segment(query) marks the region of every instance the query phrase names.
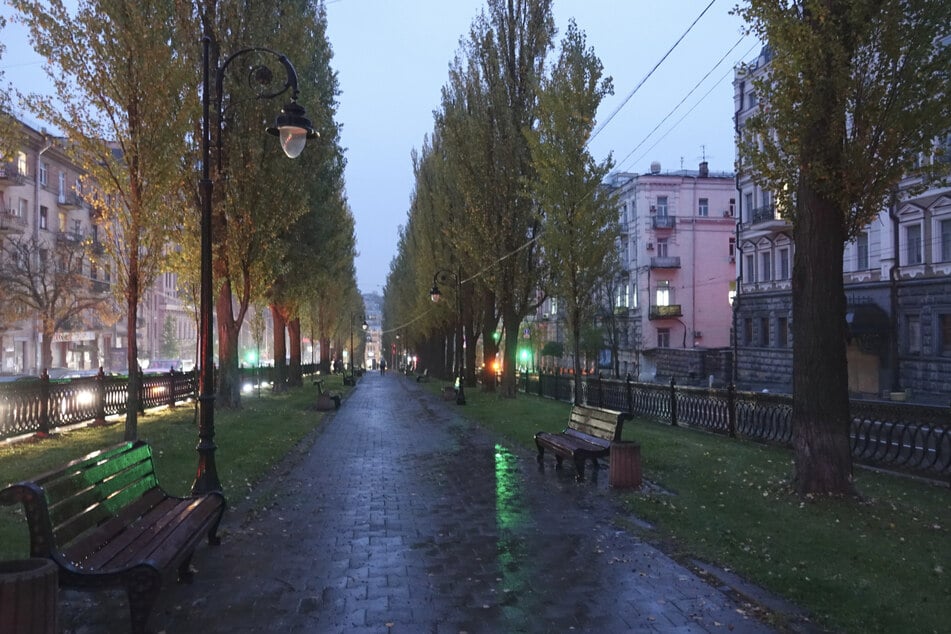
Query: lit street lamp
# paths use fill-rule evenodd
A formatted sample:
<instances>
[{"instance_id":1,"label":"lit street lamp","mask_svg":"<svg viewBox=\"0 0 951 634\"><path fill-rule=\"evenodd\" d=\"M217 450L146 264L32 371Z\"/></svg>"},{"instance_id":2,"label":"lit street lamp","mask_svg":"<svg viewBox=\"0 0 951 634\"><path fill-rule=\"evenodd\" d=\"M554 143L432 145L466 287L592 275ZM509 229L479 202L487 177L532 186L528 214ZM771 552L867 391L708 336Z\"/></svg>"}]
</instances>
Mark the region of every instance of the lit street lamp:
<instances>
[{"instance_id":1,"label":"lit street lamp","mask_svg":"<svg viewBox=\"0 0 951 634\"><path fill-rule=\"evenodd\" d=\"M350 374L349 381L345 375L344 379L344 383L350 385L355 385L354 361L355 353L354 355L353 332L353 324L354 314L350 313L350 345L349 356ZM361 327L363 331L367 331L368 325L364 317Z\"/></svg>"},{"instance_id":2,"label":"lit street lamp","mask_svg":"<svg viewBox=\"0 0 951 634\"><path fill-rule=\"evenodd\" d=\"M202 38L203 58L201 156L201 177L199 183L201 199L200 292L200 322L199 419L198 466L192 491L196 494L222 490L215 463L214 421L213 288L212 259L212 204L213 184L210 171L211 120L210 115L210 52L211 38L207 34ZM285 70L286 82L278 92L268 92L267 87L272 77L271 70L266 66L258 64L251 69L248 80L254 79L261 84L257 99L273 99L291 90L291 101L284 106L273 128L266 129L269 133L279 136L282 147L289 158L296 158L302 152L307 139L317 137L303 109L296 101L299 93L297 73L286 56L266 48L255 47L241 50L228 57L215 71L215 124L217 128L217 146L220 161L222 125L222 90L224 74L230 63L240 57L251 54L264 54L276 57Z\"/></svg>"},{"instance_id":3,"label":"lit street lamp","mask_svg":"<svg viewBox=\"0 0 951 634\"><path fill-rule=\"evenodd\" d=\"M434 275L432 288L430 292L430 299L437 304L441 298L441 293L438 287L438 279L441 274L444 278L454 278L456 282L456 304L457 320L456 337L457 341L456 350L456 360L458 371L458 388L456 401L458 405L465 405L466 401L464 389L465 378L464 373L464 352L463 329L462 306L461 302L462 296L462 280L461 269L454 274L444 270L439 270Z\"/></svg>"}]
</instances>

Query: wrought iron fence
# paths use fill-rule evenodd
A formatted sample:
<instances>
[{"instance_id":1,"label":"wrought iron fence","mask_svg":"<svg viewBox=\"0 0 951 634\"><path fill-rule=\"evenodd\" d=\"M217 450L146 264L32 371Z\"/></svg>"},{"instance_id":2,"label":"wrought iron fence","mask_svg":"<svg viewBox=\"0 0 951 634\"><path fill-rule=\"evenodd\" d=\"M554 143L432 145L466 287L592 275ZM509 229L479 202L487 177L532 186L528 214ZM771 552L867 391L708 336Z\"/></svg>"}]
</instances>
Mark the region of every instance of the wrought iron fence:
<instances>
[{"instance_id":1,"label":"wrought iron fence","mask_svg":"<svg viewBox=\"0 0 951 634\"><path fill-rule=\"evenodd\" d=\"M106 375L102 371L96 376L54 381L46 377L0 384L0 439L33 433L48 433L57 428L90 421L104 421L107 416L122 414L126 411L128 399L128 377ZM197 373L192 371L142 375L139 402L141 409L170 406L193 399L197 392ZM273 384L275 374L273 367L243 368L239 371L240 381ZM304 364L301 373L309 376L317 371L316 364Z\"/></svg>"},{"instance_id":2,"label":"wrought iron fence","mask_svg":"<svg viewBox=\"0 0 951 634\"><path fill-rule=\"evenodd\" d=\"M737 391L732 388L720 389L677 386L673 378L669 384L662 384L604 379L599 376L583 377L582 396L587 404L627 412L675 425L686 425L736 437L789 446L792 440L792 396ZM852 400L850 434L853 457L859 463L877 467L901 469L929 477L948 478L951 474L951 408L879 401ZM518 383L525 392L569 402L573 400L574 377L569 375L526 375Z\"/></svg>"}]
</instances>

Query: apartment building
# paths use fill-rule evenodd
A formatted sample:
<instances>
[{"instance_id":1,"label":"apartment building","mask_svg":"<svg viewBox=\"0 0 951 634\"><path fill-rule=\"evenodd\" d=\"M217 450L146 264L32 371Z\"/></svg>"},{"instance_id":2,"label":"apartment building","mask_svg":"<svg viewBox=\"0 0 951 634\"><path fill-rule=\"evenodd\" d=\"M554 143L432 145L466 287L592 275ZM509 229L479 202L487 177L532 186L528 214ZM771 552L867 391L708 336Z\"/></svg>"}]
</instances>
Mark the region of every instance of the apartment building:
<instances>
[{"instance_id":1,"label":"apartment building","mask_svg":"<svg viewBox=\"0 0 951 634\"><path fill-rule=\"evenodd\" d=\"M843 273L847 298L849 386L853 395L880 396L946 402L951 386L951 187L919 191L920 177L913 169L896 190L894 200L845 248ZM741 169L737 186L739 191L736 317L737 329L737 382L742 387L791 392L793 367L791 330L792 314L791 278L794 249L790 224L777 213L772 193L757 184L753 173ZM759 106L749 78L768 65L772 53L765 47L756 60L744 69L738 69L733 80L737 133ZM948 162L951 157L951 134L936 140L934 152L920 158L918 167L935 161Z\"/></svg>"},{"instance_id":2,"label":"apartment building","mask_svg":"<svg viewBox=\"0 0 951 634\"><path fill-rule=\"evenodd\" d=\"M17 123L12 153L0 160L0 238L7 247L4 258L19 257L32 260L37 281L49 285L64 266L63 255L68 252L73 256L70 265L96 304L62 323L53 335L51 368L83 369L94 370L101 366L108 371L126 372L128 337L122 303L114 298L114 276L101 241L105 237L97 223L94 212L84 200L81 169L71 161L63 149L65 140L21 121ZM195 318L178 296L176 276L168 272L142 295L137 332L142 366L147 368L150 361L165 358L170 336L177 339L183 358L194 357ZM0 374L39 374L43 369L41 350L43 336L39 315L28 310L5 310L0 321ZM20 256L15 256L9 247L14 244L22 245ZM7 308L14 303L8 298L3 298Z\"/></svg>"},{"instance_id":3,"label":"apartment building","mask_svg":"<svg viewBox=\"0 0 951 634\"><path fill-rule=\"evenodd\" d=\"M622 327L618 355L620 373L648 381L676 376L680 380L706 381L712 374L717 381L728 380L731 321L731 291L735 276L735 224L736 194L734 174L725 172L712 173L704 160L697 170L663 171L656 161L648 174L617 173L610 181L618 200L621 229L620 252L623 275L617 286L614 313Z\"/></svg>"}]
</instances>

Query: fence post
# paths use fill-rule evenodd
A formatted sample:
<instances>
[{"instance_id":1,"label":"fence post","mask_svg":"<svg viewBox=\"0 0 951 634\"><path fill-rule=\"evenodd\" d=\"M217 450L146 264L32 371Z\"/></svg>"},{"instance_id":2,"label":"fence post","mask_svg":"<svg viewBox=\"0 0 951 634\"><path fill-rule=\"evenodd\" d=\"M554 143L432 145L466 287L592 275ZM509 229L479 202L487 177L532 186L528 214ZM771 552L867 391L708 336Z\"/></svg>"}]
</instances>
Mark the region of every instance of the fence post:
<instances>
[{"instance_id":1,"label":"fence post","mask_svg":"<svg viewBox=\"0 0 951 634\"><path fill-rule=\"evenodd\" d=\"M728 417L729 435L732 439L736 437L736 389L735 384L731 381L728 387Z\"/></svg>"},{"instance_id":2,"label":"fence post","mask_svg":"<svg viewBox=\"0 0 951 634\"><path fill-rule=\"evenodd\" d=\"M168 408L174 408L176 401L176 373L174 368L171 368L169 372L170 380L169 392L167 402Z\"/></svg>"},{"instance_id":3,"label":"fence post","mask_svg":"<svg viewBox=\"0 0 951 634\"><path fill-rule=\"evenodd\" d=\"M626 388L627 406L627 411L634 414L633 393L633 388L631 380L632 378L629 372L625 379Z\"/></svg>"},{"instance_id":4,"label":"fence post","mask_svg":"<svg viewBox=\"0 0 951 634\"><path fill-rule=\"evenodd\" d=\"M670 406L671 426L677 426L677 403L675 385L675 378L671 375L670 386Z\"/></svg>"},{"instance_id":5,"label":"fence post","mask_svg":"<svg viewBox=\"0 0 951 634\"><path fill-rule=\"evenodd\" d=\"M603 379L602 374L600 371L597 376L598 396L598 407L604 408L603 389Z\"/></svg>"},{"instance_id":6,"label":"fence post","mask_svg":"<svg viewBox=\"0 0 951 634\"><path fill-rule=\"evenodd\" d=\"M138 384L137 388L138 392L138 410L141 415L145 416L145 397L146 391L144 385L144 373L139 367L136 372L138 379Z\"/></svg>"},{"instance_id":7,"label":"fence post","mask_svg":"<svg viewBox=\"0 0 951 634\"><path fill-rule=\"evenodd\" d=\"M104 368L100 365L96 378L97 406L96 416L93 425L98 426L105 425L106 423L105 403L106 397Z\"/></svg>"},{"instance_id":8,"label":"fence post","mask_svg":"<svg viewBox=\"0 0 951 634\"><path fill-rule=\"evenodd\" d=\"M538 375L538 396L543 398L544 394L544 378L543 380L544 374L541 370Z\"/></svg>"},{"instance_id":9,"label":"fence post","mask_svg":"<svg viewBox=\"0 0 951 634\"><path fill-rule=\"evenodd\" d=\"M46 438L50 437L50 420L49 416L50 406L50 378L47 370L45 368L40 375L40 396L39 429L35 436L39 438Z\"/></svg>"}]
</instances>

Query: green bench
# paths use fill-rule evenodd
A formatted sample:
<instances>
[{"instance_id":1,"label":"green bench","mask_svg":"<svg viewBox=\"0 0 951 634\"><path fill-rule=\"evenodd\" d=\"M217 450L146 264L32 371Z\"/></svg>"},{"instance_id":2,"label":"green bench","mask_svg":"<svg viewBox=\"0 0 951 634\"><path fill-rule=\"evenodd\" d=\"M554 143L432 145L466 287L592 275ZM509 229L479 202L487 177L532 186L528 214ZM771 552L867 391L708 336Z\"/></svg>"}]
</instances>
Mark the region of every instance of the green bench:
<instances>
[{"instance_id":1,"label":"green bench","mask_svg":"<svg viewBox=\"0 0 951 634\"><path fill-rule=\"evenodd\" d=\"M24 508L30 533L30 556L52 559L59 566L59 586L87 590L124 586L129 599L132 632L145 632L150 613L165 580L173 576L184 582L191 578L190 563L197 544L206 537L210 544L218 544L217 530L225 508L224 496L217 492L189 497L172 497L160 487L155 474L151 448L141 441L123 443L85 456L53 471L7 487L0 492L0 505L21 504Z\"/></svg>"}]
</instances>

